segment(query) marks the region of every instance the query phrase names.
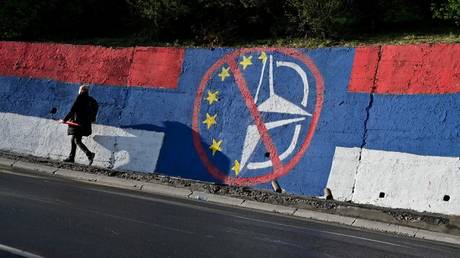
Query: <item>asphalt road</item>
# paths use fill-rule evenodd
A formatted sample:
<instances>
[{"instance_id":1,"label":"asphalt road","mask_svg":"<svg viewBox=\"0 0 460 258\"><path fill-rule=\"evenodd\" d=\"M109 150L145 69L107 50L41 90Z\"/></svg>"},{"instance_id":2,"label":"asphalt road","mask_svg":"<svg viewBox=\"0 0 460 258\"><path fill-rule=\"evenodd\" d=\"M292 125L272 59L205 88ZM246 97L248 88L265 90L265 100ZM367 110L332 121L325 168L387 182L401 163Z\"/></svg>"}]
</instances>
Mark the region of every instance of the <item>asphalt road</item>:
<instances>
[{"instance_id":1,"label":"asphalt road","mask_svg":"<svg viewBox=\"0 0 460 258\"><path fill-rule=\"evenodd\" d=\"M56 177L36 174L9 168L0 168L0 257L35 257L31 254L46 257L243 257L460 257L460 247L446 244L366 231L360 231L353 228L314 222L286 216L212 204L198 200L186 200L93 185Z\"/></svg>"}]
</instances>

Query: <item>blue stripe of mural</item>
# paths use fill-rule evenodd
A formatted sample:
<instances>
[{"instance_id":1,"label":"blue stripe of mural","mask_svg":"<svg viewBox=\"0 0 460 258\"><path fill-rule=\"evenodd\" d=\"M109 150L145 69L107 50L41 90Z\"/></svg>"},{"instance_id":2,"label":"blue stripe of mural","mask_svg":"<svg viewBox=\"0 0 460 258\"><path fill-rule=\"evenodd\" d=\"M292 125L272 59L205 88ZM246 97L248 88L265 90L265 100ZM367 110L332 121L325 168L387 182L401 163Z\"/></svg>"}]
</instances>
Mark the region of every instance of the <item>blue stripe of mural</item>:
<instances>
[{"instance_id":1,"label":"blue stripe of mural","mask_svg":"<svg viewBox=\"0 0 460 258\"><path fill-rule=\"evenodd\" d=\"M118 87L95 85L91 93L99 102L101 108L97 123L113 126L163 132L165 136L156 170L164 174L214 182L215 180L209 175L198 156L193 145L191 125L195 94L202 77L210 66L225 54L234 49L188 49L186 53L178 89L170 90ZM363 143L365 113L371 97L367 94L349 93L347 89L355 49L345 48L333 49L302 50L312 58L324 78L325 90L323 110L314 136L309 148L297 166L285 176L280 178L280 182L287 191L298 194L315 195L321 194L329 176L334 153L336 147L360 147ZM459 156L458 143L460 94L429 96L427 95L385 96L381 95L374 96L367 127L366 148L405 152L423 155L450 156ZM77 93L78 85L47 80L7 77L0 77L0 111L50 119L59 119L64 117ZM211 159L222 170L231 171L232 162L242 154L236 150L245 136L247 122L247 111L238 92L224 87L222 105L208 112L219 112L219 117L226 121L215 134L203 133L201 141L208 147L212 136L218 136L234 144L227 147L233 151L219 153ZM273 143L281 146L287 142L289 136L274 131ZM257 81L257 76L249 73L258 69L255 65L242 73L251 81ZM258 145L254 158L262 158L265 152L262 145ZM290 90L280 89L280 94L287 98L294 97ZM240 126L232 119L238 115L244 118L245 124ZM248 86L253 96L257 85L252 84ZM315 81L309 76L310 85L314 85ZM284 81L288 78L286 74L280 74ZM49 112L54 108L58 109L56 113ZM265 184L258 187L270 187Z\"/></svg>"},{"instance_id":2,"label":"blue stripe of mural","mask_svg":"<svg viewBox=\"0 0 460 258\"><path fill-rule=\"evenodd\" d=\"M460 94L446 94L444 95L408 95L392 96L378 95L374 96L373 104L370 110L370 114L367 128L368 134L366 147L371 149L404 152L421 155L434 156L456 157L460 156L460 150L458 147L460 143Z\"/></svg>"}]
</instances>

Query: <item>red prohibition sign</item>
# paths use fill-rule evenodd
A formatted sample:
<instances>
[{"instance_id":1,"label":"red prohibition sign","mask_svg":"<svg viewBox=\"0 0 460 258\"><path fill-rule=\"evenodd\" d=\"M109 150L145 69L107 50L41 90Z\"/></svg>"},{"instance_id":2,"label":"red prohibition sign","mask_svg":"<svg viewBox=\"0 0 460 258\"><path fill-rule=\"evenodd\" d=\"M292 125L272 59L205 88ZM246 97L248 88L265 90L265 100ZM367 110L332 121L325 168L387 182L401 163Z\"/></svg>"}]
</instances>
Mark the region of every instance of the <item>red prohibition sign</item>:
<instances>
[{"instance_id":1,"label":"red prohibition sign","mask_svg":"<svg viewBox=\"0 0 460 258\"><path fill-rule=\"evenodd\" d=\"M252 49L243 49L234 51L224 56L211 66L204 75L198 88L194 103L192 127L193 129L193 142L196 150L200 158L210 174L215 178L227 184L234 185L253 185L268 182L276 179L286 174L295 167L301 159L308 148L314 134L322 108L324 96L324 82L320 72L312 60L306 55L295 49L277 48L254 48ZM293 58L305 64L314 76L316 83L316 98L315 107L307 134L298 152L286 164L282 164L275 146L262 119L244 78L235 59L242 55L253 52L263 52L277 52ZM253 177L233 177L228 175L213 164L209 159L200 137L199 117L204 90L215 71L225 64L228 65L248 109L255 122L263 143L270 156L273 166L273 170L266 174Z\"/></svg>"}]
</instances>

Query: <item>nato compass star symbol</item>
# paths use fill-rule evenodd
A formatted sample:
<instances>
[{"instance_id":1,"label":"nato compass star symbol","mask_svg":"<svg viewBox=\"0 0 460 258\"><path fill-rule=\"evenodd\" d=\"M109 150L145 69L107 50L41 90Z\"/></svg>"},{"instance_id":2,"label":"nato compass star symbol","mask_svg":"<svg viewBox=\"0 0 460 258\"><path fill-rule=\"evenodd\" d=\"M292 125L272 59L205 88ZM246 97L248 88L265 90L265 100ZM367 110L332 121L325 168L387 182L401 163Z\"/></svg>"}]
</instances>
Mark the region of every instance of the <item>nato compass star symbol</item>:
<instances>
[{"instance_id":1,"label":"nato compass star symbol","mask_svg":"<svg viewBox=\"0 0 460 258\"><path fill-rule=\"evenodd\" d=\"M323 104L324 84L321 74L311 58L301 51L293 49L256 48L236 50L225 55L210 66L202 76L194 102L192 121L193 143L197 153L208 173L221 182L233 185L253 185L272 181L288 173L301 161L312 140ZM260 146L268 152L269 159L257 160L257 154L262 150ZM283 80L290 83L287 88L277 83ZM313 85L309 85L307 74L312 77ZM277 150L281 145L282 151Z\"/></svg>"},{"instance_id":2,"label":"nato compass star symbol","mask_svg":"<svg viewBox=\"0 0 460 258\"><path fill-rule=\"evenodd\" d=\"M273 54L268 57L264 51L259 58L263 61L262 70L253 103L257 105L257 110L262 113L278 113L297 116L296 118L265 122L265 127L269 130L283 126L295 124L295 129L290 144L286 150L279 155L281 161L288 157L295 150L299 138L302 125L298 123L309 117L313 115L305 110L307 106L309 90L309 86L306 73L299 65L293 62L280 61L276 61L276 68L285 67L294 70L301 78L303 90L303 98L299 106L293 103L276 94L274 84L273 67L274 69ZM250 170L271 167L273 162L271 160L260 162L248 162L256 147L260 141L261 137L256 125L252 124L247 127L239 168L241 170L246 167ZM269 83L268 87L269 93L269 97L258 105L260 91L262 88L262 82L264 78L267 59L269 59Z\"/></svg>"}]
</instances>

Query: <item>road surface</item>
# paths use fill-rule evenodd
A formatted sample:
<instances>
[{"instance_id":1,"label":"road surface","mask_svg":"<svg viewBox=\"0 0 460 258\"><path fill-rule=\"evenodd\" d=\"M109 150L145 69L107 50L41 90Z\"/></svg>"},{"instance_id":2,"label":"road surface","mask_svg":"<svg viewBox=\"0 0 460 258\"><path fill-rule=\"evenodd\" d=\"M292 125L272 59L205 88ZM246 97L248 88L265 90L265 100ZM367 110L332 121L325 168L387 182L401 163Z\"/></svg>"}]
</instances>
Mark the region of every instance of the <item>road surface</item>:
<instances>
[{"instance_id":1,"label":"road surface","mask_svg":"<svg viewBox=\"0 0 460 258\"><path fill-rule=\"evenodd\" d=\"M179 199L157 195L94 185L46 175L11 168L0 167L0 257L67 257L253 257L460 257L460 246L439 243L381 233L362 231L348 227L315 222L288 216L267 213L208 203L204 201Z\"/></svg>"}]
</instances>

